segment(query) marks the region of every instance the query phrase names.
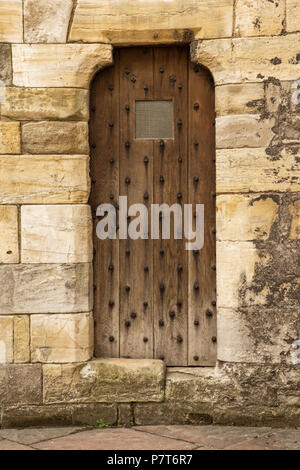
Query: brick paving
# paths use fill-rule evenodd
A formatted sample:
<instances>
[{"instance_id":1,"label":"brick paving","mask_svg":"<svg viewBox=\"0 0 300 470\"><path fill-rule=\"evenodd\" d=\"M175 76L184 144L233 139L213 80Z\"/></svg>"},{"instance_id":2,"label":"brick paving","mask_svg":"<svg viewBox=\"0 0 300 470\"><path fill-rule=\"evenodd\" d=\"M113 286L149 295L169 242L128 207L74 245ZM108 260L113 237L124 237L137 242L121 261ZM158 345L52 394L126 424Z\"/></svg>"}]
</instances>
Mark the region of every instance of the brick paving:
<instances>
[{"instance_id":1,"label":"brick paving","mask_svg":"<svg viewBox=\"0 0 300 470\"><path fill-rule=\"evenodd\" d=\"M51 428L5 429L0 429L0 450L129 450L216 450L230 449L235 450L277 450L281 449L300 450L300 428L281 429L245 427L215 426L162 426L144 426L128 428L120 428L89 429L81 427Z\"/></svg>"}]
</instances>

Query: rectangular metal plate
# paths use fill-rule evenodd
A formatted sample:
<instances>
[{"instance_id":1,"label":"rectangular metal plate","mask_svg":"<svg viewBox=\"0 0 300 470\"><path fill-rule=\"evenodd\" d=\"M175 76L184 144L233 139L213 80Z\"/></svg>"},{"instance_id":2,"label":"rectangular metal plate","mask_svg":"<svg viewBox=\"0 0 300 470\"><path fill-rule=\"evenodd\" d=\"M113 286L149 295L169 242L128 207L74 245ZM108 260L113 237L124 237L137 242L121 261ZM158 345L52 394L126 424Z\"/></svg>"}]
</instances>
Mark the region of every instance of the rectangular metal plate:
<instances>
[{"instance_id":1,"label":"rectangular metal plate","mask_svg":"<svg viewBox=\"0 0 300 470\"><path fill-rule=\"evenodd\" d=\"M136 101L136 139L168 139L173 138L173 101Z\"/></svg>"}]
</instances>

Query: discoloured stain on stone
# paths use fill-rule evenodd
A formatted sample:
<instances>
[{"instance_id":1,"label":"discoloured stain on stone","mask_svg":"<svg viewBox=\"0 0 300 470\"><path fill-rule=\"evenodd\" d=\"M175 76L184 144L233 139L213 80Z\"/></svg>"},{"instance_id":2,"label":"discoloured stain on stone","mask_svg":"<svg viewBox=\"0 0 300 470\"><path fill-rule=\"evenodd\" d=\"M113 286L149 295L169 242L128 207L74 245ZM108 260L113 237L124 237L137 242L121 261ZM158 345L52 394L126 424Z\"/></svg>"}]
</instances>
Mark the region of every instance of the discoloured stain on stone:
<instances>
[{"instance_id":1,"label":"discoloured stain on stone","mask_svg":"<svg viewBox=\"0 0 300 470\"><path fill-rule=\"evenodd\" d=\"M24 0L24 37L26 43L62 43L66 42L67 36L68 26L73 5L73 0Z\"/></svg>"},{"instance_id":2,"label":"discoloured stain on stone","mask_svg":"<svg viewBox=\"0 0 300 470\"><path fill-rule=\"evenodd\" d=\"M4 83L0 82L0 86L3 86L3 83L6 85L10 85L12 82L12 63L11 50L11 46L7 44L0 44L0 80Z\"/></svg>"},{"instance_id":3,"label":"discoloured stain on stone","mask_svg":"<svg viewBox=\"0 0 300 470\"><path fill-rule=\"evenodd\" d=\"M293 341L298 339L300 332L300 319L299 315L300 303L300 245L299 240L291 240L287 238L291 232L292 218L290 210L291 205L297 204L300 199L299 194L276 196L279 207L278 216L272 225L268 239L264 241L260 240L254 241L260 261L255 263L254 273L251 280L241 277L239 291L239 310L243 315L244 321L255 344L260 345L264 344L269 345L276 344L280 335L285 345L291 345ZM280 354L283 361L291 354L290 346L287 351L284 347Z\"/></svg>"}]
</instances>

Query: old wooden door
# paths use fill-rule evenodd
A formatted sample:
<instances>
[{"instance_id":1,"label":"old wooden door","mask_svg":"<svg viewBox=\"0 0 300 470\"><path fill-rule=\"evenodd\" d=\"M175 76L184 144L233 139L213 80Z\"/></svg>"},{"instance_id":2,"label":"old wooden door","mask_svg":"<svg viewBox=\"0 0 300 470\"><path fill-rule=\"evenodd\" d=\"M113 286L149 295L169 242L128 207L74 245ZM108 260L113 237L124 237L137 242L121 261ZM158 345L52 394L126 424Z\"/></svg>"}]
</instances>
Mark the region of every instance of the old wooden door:
<instances>
[{"instance_id":1,"label":"old wooden door","mask_svg":"<svg viewBox=\"0 0 300 470\"><path fill-rule=\"evenodd\" d=\"M169 365L178 366L195 365L214 365L216 356L215 230L215 194L214 86L209 72L190 63L188 49L184 47L122 48L116 51L114 66L103 71L97 75L92 86L90 131L92 188L90 201L94 219L94 298L95 328L95 356L100 357L161 358ZM149 207L154 203L205 204L205 241L202 250L189 251L185 249L186 240L139 239L99 240L96 235L96 208L103 203L113 203L119 210L119 195L128 196L128 205L142 203Z\"/></svg>"}]
</instances>

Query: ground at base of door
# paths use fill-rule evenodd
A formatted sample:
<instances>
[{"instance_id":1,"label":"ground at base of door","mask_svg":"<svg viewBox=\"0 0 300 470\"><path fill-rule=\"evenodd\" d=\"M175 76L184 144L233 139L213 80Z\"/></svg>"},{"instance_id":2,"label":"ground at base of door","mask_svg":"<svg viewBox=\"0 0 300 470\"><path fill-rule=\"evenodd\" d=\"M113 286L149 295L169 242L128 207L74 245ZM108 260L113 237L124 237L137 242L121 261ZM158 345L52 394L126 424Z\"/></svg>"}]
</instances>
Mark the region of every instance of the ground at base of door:
<instances>
[{"instance_id":1,"label":"ground at base of door","mask_svg":"<svg viewBox=\"0 0 300 470\"><path fill-rule=\"evenodd\" d=\"M300 450L300 428L277 429L266 427L258 428L254 427L218 426L193 426L189 425L173 426L158 425L156 426L143 426L127 428L96 428L72 427L12 429L0 429L0 450L162 450L177 450L182 451L195 450Z\"/></svg>"}]
</instances>

